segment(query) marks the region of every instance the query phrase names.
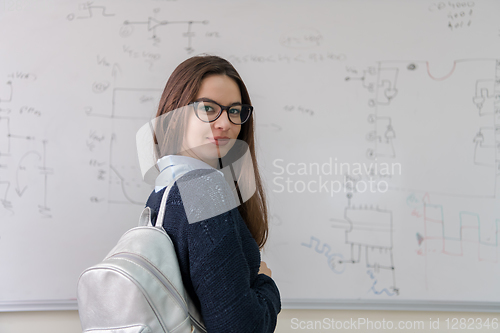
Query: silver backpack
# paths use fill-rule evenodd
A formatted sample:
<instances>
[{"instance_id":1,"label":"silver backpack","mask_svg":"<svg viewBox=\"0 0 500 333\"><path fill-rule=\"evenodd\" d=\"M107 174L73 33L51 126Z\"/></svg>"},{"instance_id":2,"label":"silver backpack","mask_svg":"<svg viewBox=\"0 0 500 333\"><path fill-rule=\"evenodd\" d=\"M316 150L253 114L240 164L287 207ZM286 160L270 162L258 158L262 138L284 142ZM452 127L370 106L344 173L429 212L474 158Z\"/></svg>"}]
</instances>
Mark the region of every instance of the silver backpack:
<instances>
[{"instance_id":1,"label":"silver backpack","mask_svg":"<svg viewBox=\"0 0 500 333\"><path fill-rule=\"evenodd\" d=\"M162 226L166 202L172 184L165 189L158 215L156 227L151 224L151 209L147 206L140 215L139 226L126 232L102 262L85 270L79 278L77 295L79 312L83 332L102 333L121 333L172 332L178 333L191 332L206 332L199 313L185 292L174 246L170 238Z\"/></svg>"}]
</instances>

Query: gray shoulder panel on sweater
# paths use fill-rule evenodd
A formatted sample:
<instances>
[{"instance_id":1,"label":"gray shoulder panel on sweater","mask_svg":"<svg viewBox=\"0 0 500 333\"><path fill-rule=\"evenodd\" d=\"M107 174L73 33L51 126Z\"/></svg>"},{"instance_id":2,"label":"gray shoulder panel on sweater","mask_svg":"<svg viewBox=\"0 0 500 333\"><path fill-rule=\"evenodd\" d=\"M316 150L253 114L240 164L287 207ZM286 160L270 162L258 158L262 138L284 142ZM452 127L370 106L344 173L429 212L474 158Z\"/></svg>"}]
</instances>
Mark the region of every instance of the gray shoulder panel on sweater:
<instances>
[{"instance_id":1,"label":"gray shoulder panel on sweater","mask_svg":"<svg viewBox=\"0 0 500 333\"><path fill-rule=\"evenodd\" d=\"M237 207L237 202L231 189L222 175L215 170L200 169L189 172L176 181L177 183L187 217L189 223L196 223L219 215L229 211Z\"/></svg>"}]
</instances>

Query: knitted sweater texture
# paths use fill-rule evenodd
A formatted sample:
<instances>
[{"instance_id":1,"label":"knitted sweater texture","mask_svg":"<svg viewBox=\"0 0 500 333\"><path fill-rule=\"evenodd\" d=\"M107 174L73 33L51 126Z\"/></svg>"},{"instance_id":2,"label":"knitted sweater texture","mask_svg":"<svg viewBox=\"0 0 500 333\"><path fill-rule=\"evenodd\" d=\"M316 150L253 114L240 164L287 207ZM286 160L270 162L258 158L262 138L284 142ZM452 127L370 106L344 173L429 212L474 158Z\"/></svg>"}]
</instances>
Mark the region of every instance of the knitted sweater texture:
<instances>
[{"instance_id":1,"label":"knitted sweater texture","mask_svg":"<svg viewBox=\"0 0 500 333\"><path fill-rule=\"evenodd\" d=\"M184 206L183 201L189 201L189 213L194 214L197 207L206 207L211 204L216 205L233 199L228 185L219 173L209 170L194 170L184 175L181 180L187 181L182 188L182 198L178 185L179 179L172 187L168 195L163 226L173 242L177 255L185 289L202 314L207 331L220 333L229 332L241 333L248 332L273 332L276 326L277 316L281 309L280 295L277 287L272 278L258 273L260 266L260 253L257 245L236 207L216 216L194 223L189 223ZM165 188L158 192L153 191L145 205L153 210L153 220L155 220Z\"/></svg>"}]
</instances>

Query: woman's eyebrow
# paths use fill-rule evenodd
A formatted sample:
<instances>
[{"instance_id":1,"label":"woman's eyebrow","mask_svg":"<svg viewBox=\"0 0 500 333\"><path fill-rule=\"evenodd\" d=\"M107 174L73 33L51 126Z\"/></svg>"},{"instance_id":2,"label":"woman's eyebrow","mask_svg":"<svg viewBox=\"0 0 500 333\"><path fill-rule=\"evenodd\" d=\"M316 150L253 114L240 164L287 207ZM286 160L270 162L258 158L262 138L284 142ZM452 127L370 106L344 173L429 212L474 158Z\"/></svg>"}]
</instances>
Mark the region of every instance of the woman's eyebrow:
<instances>
[{"instance_id":1,"label":"woman's eyebrow","mask_svg":"<svg viewBox=\"0 0 500 333\"><path fill-rule=\"evenodd\" d=\"M205 97L202 97L195 100L196 101L214 101L210 99Z\"/></svg>"},{"instance_id":2,"label":"woman's eyebrow","mask_svg":"<svg viewBox=\"0 0 500 333\"><path fill-rule=\"evenodd\" d=\"M210 101L215 102L219 104L218 102L209 98L206 97L203 97L196 99L195 102L204 101ZM226 106L242 105L242 103L240 102L234 102L228 105Z\"/></svg>"}]
</instances>

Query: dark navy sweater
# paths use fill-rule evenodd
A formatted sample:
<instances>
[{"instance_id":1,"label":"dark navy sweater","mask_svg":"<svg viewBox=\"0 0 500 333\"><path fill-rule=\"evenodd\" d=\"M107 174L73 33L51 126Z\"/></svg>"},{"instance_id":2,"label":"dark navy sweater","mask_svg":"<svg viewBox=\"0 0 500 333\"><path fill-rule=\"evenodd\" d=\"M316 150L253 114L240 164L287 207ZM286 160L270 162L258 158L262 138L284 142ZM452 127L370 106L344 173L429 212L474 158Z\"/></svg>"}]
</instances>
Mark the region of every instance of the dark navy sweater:
<instances>
[{"instance_id":1,"label":"dark navy sweater","mask_svg":"<svg viewBox=\"0 0 500 333\"><path fill-rule=\"evenodd\" d=\"M280 294L273 279L263 274L258 274L261 259L259 249L237 208L232 209L210 218L194 223L189 223L178 186L179 180L188 180L182 183L182 194L189 207L190 213L198 207L206 207L211 204L215 205L232 200L230 189L223 177L214 170L194 170L186 174L173 185L168 195L163 226L175 246L185 289L202 314L207 331L216 333L233 332L241 333L248 332L273 332L276 326L277 316L281 309ZM165 188L158 192L153 191L145 205L153 210L153 220L155 220Z\"/></svg>"}]
</instances>

